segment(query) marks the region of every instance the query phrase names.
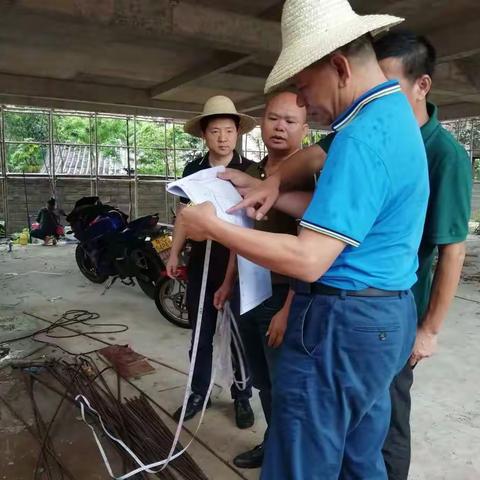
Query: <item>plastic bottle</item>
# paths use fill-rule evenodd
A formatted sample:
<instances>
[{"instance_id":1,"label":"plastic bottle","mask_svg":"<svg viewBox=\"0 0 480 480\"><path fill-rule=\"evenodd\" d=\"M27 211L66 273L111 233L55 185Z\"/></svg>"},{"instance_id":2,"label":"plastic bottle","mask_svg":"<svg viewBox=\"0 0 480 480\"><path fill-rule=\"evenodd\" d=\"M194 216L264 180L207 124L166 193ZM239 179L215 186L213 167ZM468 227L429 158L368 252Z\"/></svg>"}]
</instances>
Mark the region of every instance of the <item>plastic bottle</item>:
<instances>
[{"instance_id":1,"label":"plastic bottle","mask_svg":"<svg viewBox=\"0 0 480 480\"><path fill-rule=\"evenodd\" d=\"M24 229L21 233L19 237L19 244L24 246L28 244L29 240L29 233L28 229Z\"/></svg>"}]
</instances>

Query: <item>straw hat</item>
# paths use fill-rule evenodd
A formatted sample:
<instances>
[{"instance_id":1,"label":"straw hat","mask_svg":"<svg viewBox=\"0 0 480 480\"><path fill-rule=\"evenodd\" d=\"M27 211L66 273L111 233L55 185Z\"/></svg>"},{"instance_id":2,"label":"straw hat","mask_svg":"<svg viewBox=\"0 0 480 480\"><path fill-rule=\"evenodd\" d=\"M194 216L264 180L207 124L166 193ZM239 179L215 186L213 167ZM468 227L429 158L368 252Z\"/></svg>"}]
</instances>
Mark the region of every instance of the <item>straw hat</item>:
<instances>
[{"instance_id":1,"label":"straw hat","mask_svg":"<svg viewBox=\"0 0 480 480\"><path fill-rule=\"evenodd\" d=\"M225 96L218 95L207 100L204 106L203 113L189 120L184 126L184 131L189 134L201 138L203 134L200 123L203 118L215 115L234 115L238 117L240 121L239 126L239 134L245 134L252 130L256 125L256 120L252 117L238 112L232 100Z\"/></svg>"},{"instance_id":2,"label":"straw hat","mask_svg":"<svg viewBox=\"0 0 480 480\"><path fill-rule=\"evenodd\" d=\"M347 0L286 0L282 15L282 50L278 59L266 82L265 93L271 92L286 82L307 67L345 45L368 33L375 35L402 22L404 19L388 15L372 15L360 16L354 12Z\"/></svg>"}]
</instances>

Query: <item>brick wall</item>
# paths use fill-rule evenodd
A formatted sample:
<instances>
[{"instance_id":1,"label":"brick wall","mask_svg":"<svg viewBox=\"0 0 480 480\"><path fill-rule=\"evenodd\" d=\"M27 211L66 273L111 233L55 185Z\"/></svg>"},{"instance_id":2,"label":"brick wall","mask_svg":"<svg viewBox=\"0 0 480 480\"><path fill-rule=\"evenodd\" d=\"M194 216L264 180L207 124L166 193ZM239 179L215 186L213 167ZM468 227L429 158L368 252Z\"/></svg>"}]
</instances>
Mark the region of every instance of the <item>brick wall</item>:
<instances>
[{"instance_id":1,"label":"brick wall","mask_svg":"<svg viewBox=\"0 0 480 480\"><path fill-rule=\"evenodd\" d=\"M138 215L140 216L154 213L158 213L162 222L170 223L172 222L170 209L174 206L174 198L169 194L167 195L165 187L166 183L161 183L139 180L138 187Z\"/></svg>"},{"instance_id":2,"label":"brick wall","mask_svg":"<svg viewBox=\"0 0 480 480\"><path fill-rule=\"evenodd\" d=\"M7 225L8 233L18 231L24 228L28 225L27 218L27 207L26 196L28 200L28 212L33 222L39 209L43 207L52 194L49 184L48 179L38 178L28 178L24 179L20 177L16 178L7 178L6 188L8 207L8 223Z\"/></svg>"},{"instance_id":3,"label":"brick wall","mask_svg":"<svg viewBox=\"0 0 480 480\"><path fill-rule=\"evenodd\" d=\"M138 216L156 213L160 215L160 221L169 223L171 220L170 207L174 205L174 201L171 197L166 195L165 183L156 181L139 180L137 188L138 200ZM27 214L24 181L22 177L7 177L8 222L8 233L19 231L27 226ZM111 178L107 180L99 179L98 194L103 202L116 206L126 213L133 212L135 189L132 182L130 192L128 180ZM56 186L56 196L60 207L68 213L73 207L76 201L82 197L91 195L94 190L94 185L89 179L75 178L58 178ZM30 218L34 221L37 213L52 195L49 179L45 177L30 178L25 179ZM4 192L3 183L0 181L0 219L4 219L3 204Z\"/></svg>"}]
</instances>

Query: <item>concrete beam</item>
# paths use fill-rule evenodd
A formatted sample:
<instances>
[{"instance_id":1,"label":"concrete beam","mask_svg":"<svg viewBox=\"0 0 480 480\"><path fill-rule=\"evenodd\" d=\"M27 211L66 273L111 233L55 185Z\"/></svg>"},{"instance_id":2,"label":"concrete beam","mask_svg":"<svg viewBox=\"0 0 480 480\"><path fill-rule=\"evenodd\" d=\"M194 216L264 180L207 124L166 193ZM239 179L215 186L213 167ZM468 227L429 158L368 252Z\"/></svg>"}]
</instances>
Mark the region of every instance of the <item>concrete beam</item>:
<instances>
[{"instance_id":1,"label":"concrete beam","mask_svg":"<svg viewBox=\"0 0 480 480\"><path fill-rule=\"evenodd\" d=\"M72 1L48 0L13 0L10 4L10 12L18 9L43 15L56 15L61 22L80 22L85 25L93 25L100 28L137 36L161 39L198 48L210 48L248 54L261 52L277 54L281 47L280 25L276 22L256 18L241 14L204 7L198 4L188 3L184 0L105 0L99 3L98 0L76 0Z\"/></svg>"},{"instance_id":2,"label":"concrete beam","mask_svg":"<svg viewBox=\"0 0 480 480\"><path fill-rule=\"evenodd\" d=\"M480 103L480 94L467 95L459 94L455 92L447 91L437 90L432 92L432 95L439 97L447 102L451 102L455 101L459 103Z\"/></svg>"},{"instance_id":3,"label":"concrete beam","mask_svg":"<svg viewBox=\"0 0 480 480\"><path fill-rule=\"evenodd\" d=\"M123 105L108 105L96 103L84 102L79 102L71 100L56 100L4 95L0 94L0 104L26 107L45 108L51 108L61 110L69 110L81 112L93 112L109 114L118 114L147 117L158 117L181 120L191 118L193 114L186 112L175 112L168 110L154 108L138 107Z\"/></svg>"},{"instance_id":4,"label":"concrete beam","mask_svg":"<svg viewBox=\"0 0 480 480\"><path fill-rule=\"evenodd\" d=\"M233 69L229 69L229 73L233 74L238 75L261 78L265 81L272 69L272 64L276 61L274 60L271 64L267 65L263 65L255 63L249 63L245 64Z\"/></svg>"},{"instance_id":5,"label":"concrete beam","mask_svg":"<svg viewBox=\"0 0 480 480\"><path fill-rule=\"evenodd\" d=\"M480 26L478 2L470 0L437 0L433 3L429 0L350 0L352 7L360 13L384 13L399 16L406 19L404 27L427 35L437 49L440 63L474 55L480 51L480 43L478 39ZM439 29L434 27L439 22L443 23Z\"/></svg>"},{"instance_id":6,"label":"concrete beam","mask_svg":"<svg viewBox=\"0 0 480 480\"><path fill-rule=\"evenodd\" d=\"M264 107L266 98L265 95L258 95L247 99L241 102L237 103L237 109L241 112L246 113L251 112L262 109Z\"/></svg>"},{"instance_id":7,"label":"concrete beam","mask_svg":"<svg viewBox=\"0 0 480 480\"><path fill-rule=\"evenodd\" d=\"M230 52L220 51L215 53L209 61L205 61L182 73L164 82L153 87L150 91L151 98L158 98L165 93L189 83L210 75L223 72L244 64L251 60L252 56Z\"/></svg>"},{"instance_id":8,"label":"concrete beam","mask_svg":"<svg viewBox=\"0 0 480 480\"><path fill-rule=\"evenodd\" d=\"M265 78L252 77L234 74L229 73L220 73L206 77L194 82L195 86L213 89L214 90L222 90L251 93L257 95L262 92L265 84Z\"/></svg>"},{"instance_id":9,"label":"concrete beam","mask_svg":"<svg viewBox=\"0 0 480 480\"><path fill-rule=\"evenodd\" d=\"M437 66L433 81L433 92L438 92L442 91L464 95L470 95L480 93L480 88L478 88L459 66L458 62L452 62L448 63L442 63Z\"/></svg>"},{"instance_id":10,"label":"concrete beam","mask_svg":"<svg viewBox=\"0 0 480 480\"><path fill-rule=\"evenodd\" d=\"M480 116L480 103L455 103L457 104L441 105L439 107L439 118L442 120L450 120L462 118L469 118L473 117Z\"/></svg>"},{"instance_id":11,"label":"concrete beam","mask_svg":"<svg viewBox=\"0 0 480 480\"><path fill-rule=\"evenodd\" d=\"M145 111L159 112L157 111L169 112L169 116L185 115L190 116L201 111L203 105L188 103L152 100L146 91L130 88L50 79L0 74L0 94L18 99L13 103L22 104L30 99L41 99L48 101L50 105L55 102L86 103L90 106L97 104L96 110L114 106L116 110L135 108Z\"/></svg>"},{"instance_id":12,"label":"concrete beam","mask_svg":"<svg viewBox=\"0 0 480 480\"><path fill-rule=\"evenodd\" d=\"M365 14L380 13L393 15L405 18L408 23L416 21L420 16L425 16L425 9L430 6L430 0L351 0L350 2L352 6L358 13ZM435 9L439 9L451 4L451 0L435 0Z\"/></svg>"},{"instance_id":13,"label":"concrete beam","mask_svg":"<svg viewBox=\"0 0 480 480\"><path fill-rule=\"evenodd\" d=\"M480 53L480 44L479 40L480 30L480 19L476 18L473 20L467 21L459 25L451 25L443 29L433 31L427 34L429 39L437 49L439 63L466 58L473 56Z\"/></svg>"},{"instance_id":14,"label":"concrete beam","mask_svg":"<svg viewBox=\"0 0 480 480\"><path fill-rule=\"evenodd\" d=\"M473 59L472 58L457 60L459 61L455 62L459 69L463 72L466 77L471 83L471 84L475 86L476 90L480 93L480 59L477 58Z\"/></svg>"},{"instance_id":15,"label":"concrete beam","mask_svg":"<svg viewBox=\"0 0 480 480\"><path fill-rule=\"evenodd\" d=\"M159 98L162 94L189 83L194 80L198 86L205 86L205 82L201 78L211 76L214 74L234 70L240 67L248 65L255 57L246 55L234 54L233 52L215 51L210 61L201 63L195 67L151 89L151 94L152 98ZM265 20L272 20L277 23L280 19L279 12L281 13L283 2L274 1L274 3L260 14L259 18ZM250 63L250 66L260 67L263 73L257 76L266 78L271 68ZM222 78L227 85L221 85L217 82L213 88L228 90L231 88L227 78ZM243 8L246 6L242 0L239 5ZM245 78L243 81L239 82L241 86L245 86ZM261 88L253 90L239 90L242 91L254 91L261 90Z\"/></svg>"}]
</instances>

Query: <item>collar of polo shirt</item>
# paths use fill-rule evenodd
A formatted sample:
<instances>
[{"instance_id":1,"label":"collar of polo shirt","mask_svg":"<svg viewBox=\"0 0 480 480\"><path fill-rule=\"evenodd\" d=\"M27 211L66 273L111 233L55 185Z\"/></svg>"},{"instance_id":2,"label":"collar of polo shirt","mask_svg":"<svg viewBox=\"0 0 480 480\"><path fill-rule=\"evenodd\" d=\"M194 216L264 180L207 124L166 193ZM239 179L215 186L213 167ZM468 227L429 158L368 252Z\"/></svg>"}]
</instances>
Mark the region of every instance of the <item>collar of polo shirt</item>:
<instances>
[{"instance_id":1,"label":"collar of polo shirt","mask_svg":"<svg viewBox=\"0 0 480 480\"><path fill-rule=\"evenodd\" d=\"M337 132L344 128L353 121L356 116L362 109L365 106L376 99L401 91L398 81L394 80L390 80L379 85L368 91L362 95L346 110L333 122L332 129Z\"/></svg>"}]
</instances>

